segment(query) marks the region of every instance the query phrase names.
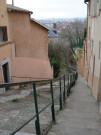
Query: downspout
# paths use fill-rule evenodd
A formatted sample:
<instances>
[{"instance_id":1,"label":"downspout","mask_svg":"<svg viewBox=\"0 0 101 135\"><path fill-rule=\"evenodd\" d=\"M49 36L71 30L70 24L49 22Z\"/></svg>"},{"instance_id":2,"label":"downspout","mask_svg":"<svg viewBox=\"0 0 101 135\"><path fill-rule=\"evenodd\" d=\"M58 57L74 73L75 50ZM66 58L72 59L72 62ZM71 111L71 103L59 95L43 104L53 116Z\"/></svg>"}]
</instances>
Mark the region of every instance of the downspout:
<instances>
[{"instance_id":1,"label":"downspout","mask_svg":"<svg viewBox=\"0 0 101 135\"><path fill-rule=\"evenodd\" d=\"M87 6L87 36L88 34L88 3L84 2ZM86 36L86 61L87 59L87 41L88 41Z\"/></svg>"},{"instance_id":2,"label":"downspout","mask_svg":"<svg viewBox=\"0 0 101 135\"><path fill-rule=\"evenodd\" d=\"M14 6L14 0L12 0L12 6Z\"/></svg>"},{"instance_id":3,"label":"downspout","mask_svg":"<svg viewBox=\"0 0 101 135\"><path fill-rule=\"evenodd\" d=\"M88 32L88 3L87 2L83 2L87 5L87 34Z\"/></svg>"},{"instance_id":4,"label":"downspout","mask_svg":"<svg viewBox=\"0 0 101 135\"><path fill-rule=\"evenodd\" d=\"M87 2L83 2L87 5L87 36L88 34L88 3ZM87 43L88 41L86 36L86 38L86 61L87 59ZM88 68L87 79L87 83L88 81L89 74L89 70ZM90 65L90 58L89 60L89 67ZM85 62L85 58L84 56L84 60Z\"/></svg>"}]
</instances>

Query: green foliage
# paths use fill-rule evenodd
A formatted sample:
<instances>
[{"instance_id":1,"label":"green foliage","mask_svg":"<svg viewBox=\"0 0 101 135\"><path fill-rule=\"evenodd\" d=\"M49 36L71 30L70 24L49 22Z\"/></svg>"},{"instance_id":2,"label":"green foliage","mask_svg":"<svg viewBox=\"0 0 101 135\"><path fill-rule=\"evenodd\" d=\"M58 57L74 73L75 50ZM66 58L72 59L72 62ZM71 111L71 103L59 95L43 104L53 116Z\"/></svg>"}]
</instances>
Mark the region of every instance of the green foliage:
<instances>
[{"instance_id":1,"label":"green foliage","mask_svg":"<svg viewBox=\"0 0 101 135\"><path fill-rule=\"evenodd\" d=\"M73 55L72 55L70 59L71 64L74 64L75 63L75 59Z\"/></svg>"},{"instance_id":2,"label":"green foliage","mask_svg":"<svg viewBox=\"0 0 101 135\"><path fill-rule=\"evenodd\" d=\"M62 110L58 109L56 113L57 116L58 114L58 113Z\"/></svg>"},{"instance_id":3,"label":"green foliage","mask_svg":"<svg viewBox=\"0 0 101 135\"><path fill-rule=\"evenodd\" d=\"M78 49L76 54L75 55L75 59L77 62L82 55L82 49Z\"/></svg>"},{"instance_id":4,"label":"green foliage","mask_svg":"<svg viewBox=\"0 0 101 135\"><path fill-rule=\"evenodd\" d=\"M84 39L82 37L82 40L79 36L79 40L77 45L79 48L83 48L83 43Z\"/></svg>"},{"instance_id":5,"label":"green foliage","mask_svg":"<svg viewBox=\"0 0 101 135\"><path fill-rule=\"evenodd\" d=\"M63 69L65 69L63 68L67 66L67 64L63 62L62 62L61 63L60 68Z\"/></svg>"},{"instance_id":6,"label":"green foliage","mask_svg":"<svg viewBox=\"0 0 101 135\"><path fill-rule=\"evenodd\" d=\"M84 28L88 27L86 26L87 22L86 24L86 18L85 20L77 19L76 20L69 22L68 22L66 27L62 26L62 30L60 34L59 43L53 43L55 44L51 43L49 45L49 55L51 67L52 65L54 69L54 77L57 77L59 74L61 70L62 69L66 68L68 63L69 64L72 66L77 67L77 62L80 56L78 53L76 55L75 50L78 48L83 48L84 32Z\"/></svg>"},{"instance_id":7,"label":"green foliage","mask_svg":"<svg viewBox=\"0 0 101 135\"><path fill-rule=\"evenodd\" d=\"M19 102L19 100L20 99L16 98L11 101L13 102Z\"/></svg>"},{"instance_id":8,"label":"green foliage","mask_svg":"<svg viewBox=\"0 0 101 135\"><path fill-rule=\"evenodd\" d=\"M58 60L57 59L53 57L53 58L50 59L50 62L51 66L54 66L55 64L58 65Z\"/></svg>"},{"instance_id":9,"label":"green foliage","mask_svg":"<svg viewBox=\"0 0 101 135\"><path fill-rule=\"evenodd\" d=\"M40 97L40 94L37 94L37 97Z\"/></svg>"},{"instance_id":10,"label":"green foliage","mask_svg":"<svg viewBox=\"0 0 101 135\"><path fill-rule=\"evenodd\" d=\"M49 48L48 52L51 66L53 66L54 70L54 76L55 78L58 77L59 73L60 73L60 69L63 68L65 68L67 63L67 47L62 43L51 43L49 44Z\"/></svg>"}]
</instances>

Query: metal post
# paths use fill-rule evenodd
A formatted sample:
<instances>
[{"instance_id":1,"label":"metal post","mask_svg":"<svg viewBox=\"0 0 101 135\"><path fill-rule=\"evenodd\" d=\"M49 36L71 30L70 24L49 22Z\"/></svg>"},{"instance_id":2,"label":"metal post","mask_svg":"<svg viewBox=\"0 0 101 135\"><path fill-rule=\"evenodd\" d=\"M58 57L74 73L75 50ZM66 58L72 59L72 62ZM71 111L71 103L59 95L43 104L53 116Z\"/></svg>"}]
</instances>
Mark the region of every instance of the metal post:
<instances>
[{"instance_id":1,"label":"metal post","mask_svg":"<svg viewBox=\"0 0 101 135\"><path fill-rule=\"evenodd\" d=\"M54 82L50 81L50 88L52 100L52 104L51 108L52 112L52 121L55 122L55 112L54 105L54 101L53 88L53 83Z\"/></svg>"},{"instance_id":2,"label":"metal post","mask_svg":"<svg viewBox=\"0 0 101 135\"><path fill-rule=\"evenodd\" d=\"M73 75L73 87L74 85L74 73Z\"/></svg>"},{"instance_id":3,"label":"metal post","mask_svg":"<svg viewBox=\"0 0 101 135\"><path fill-rule=\"evenodd\" d=\"M64 76L64 88L63 97L64 103L66 99L65 98L65 74Z\"/></svg>"},{"instance_id":4,"label":"metal post","mask_svg":"<svg viewBox=\"0 0 101 135\"><path fill-rule=\"evenodd\" d=\"M71 85L73 88L73 73L71 76Z\"/></svg>"},{"instance_id":5,"label":"metal post","mask_svg":"<svg viewBox=\"0 0 101 135\"><path fill-rule=\"evenodd\" d=\"M69 83L69 74L67 78L68 82L67 92L67 96L69 96L69 86L70 88Z\"/></svg>"},{"instance_id":6,"label":"metal post","mask_svg":"<svg viewBox=\"0 0 101 135\"><path fill-rule=\"evenodd\" d=\"M61 83L61 77L60 79L60 110L62 110L62 96Z\"/></svg>"},{"instance_id":7,"label":"metal post","mask_svg":"<svg viewBox=\"0 0 101 135\"><path fill-rule=\"evenodd\" d=\"M75 73L73 77L74 77L73 80L74 78L74 85L75 85Z\"/></svg>"},{"instance_id":8,"label":"metal post","mask_svg":"<svg viewBox=\"0 0 101 135\"><path fill-rule=\"evenodd\" d=\"M71 92L71 74L69 77L69 95Z\"/></svg>"},{"instance_id":9,"label":"metal post","mask_svg":"<svg viewBox=\"0 0 101 135\"><path fill-rule=\"evenodd\" d=\"M36 84L34 82L33 86L34 96L35 105L36 117L35 125L36 127L36 133L37 135L41 135L40 126L39 118L38 107L37 99L36 88Z\"/></svg>"},{"instance_id":10,"label":"metal post","mask_svg":"<svg viewBox=\"0 0 101 135\"><path fill-rule=\"evenodd\" d=\"M75 73L75 82L76 80L76 71Z\"/></svg>"},{"instance_id":11,"label":"metal post","mask_svg":"<svg viewBox=\"0 0 101 135\"><path fill-rule=\"evenodd\" d=\"M76 81L78 78L78 74L76 70Z\"/></svg>"}]
</instances>

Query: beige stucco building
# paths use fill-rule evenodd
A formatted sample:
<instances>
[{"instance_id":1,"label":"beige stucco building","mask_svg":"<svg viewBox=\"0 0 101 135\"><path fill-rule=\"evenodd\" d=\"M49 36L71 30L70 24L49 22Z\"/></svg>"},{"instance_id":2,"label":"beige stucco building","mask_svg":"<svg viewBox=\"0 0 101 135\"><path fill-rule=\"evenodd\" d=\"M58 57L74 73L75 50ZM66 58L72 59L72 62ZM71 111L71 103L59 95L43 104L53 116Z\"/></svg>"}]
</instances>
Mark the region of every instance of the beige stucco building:
<instances>
[{"instance_id":1,"label":"beige stucco building","mask_svg":"<svg viewBox=\"0 0 101 135\"><path fill-rule=\"evenodd\" d=\"M84 42L84 47L82 57L79 61L79 71L84 77L88 83L88 84L92 91L92 94L97 101L101 101L101 0L85 0L86 5L87 3L88 13L88 21L87 36Z\"/></svg>"},{"instance_id":2,"label":"beige stucco building","mask_svg":"<svg viewBox=\"0 0 101 135\"><path fill-rule=\"evenodd\" d=\"M46 79L53 78L53 70L50 65L50 63L48 57L48 31L49 29L34 19L33 19L29 16L33 13L32 12L27 10L10 5L6 5L6 0L0 0L0 83L9 82L14 81L12 82L19 81L24 81L41 79Z\"/></svg>"}]
</instances>

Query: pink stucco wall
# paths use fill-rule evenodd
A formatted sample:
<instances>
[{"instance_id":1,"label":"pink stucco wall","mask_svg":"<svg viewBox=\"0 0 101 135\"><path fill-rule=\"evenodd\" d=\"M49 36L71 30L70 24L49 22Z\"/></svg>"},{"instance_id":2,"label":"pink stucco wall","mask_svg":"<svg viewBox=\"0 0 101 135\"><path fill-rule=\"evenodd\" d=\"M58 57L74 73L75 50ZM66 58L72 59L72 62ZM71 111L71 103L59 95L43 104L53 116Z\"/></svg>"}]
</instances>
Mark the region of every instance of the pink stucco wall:
<instances>
[{"instance_id":1,"label":"pink stucco wall","mask_svg":"<svg viewBox=\"0 0 101 135\"><path fill-rule=\"evenodd\" d=\"M16 77L12 77L13 82L28 81L31 79L32 80L38 80L49 79L53 78L53 70L50 66L50 64L48 60L42 60L31 58L20 57L16 57L12 59L12 68L13 76L17 76Z\"/></svg>"},{"instance_id":2,"label":"pink stucco wall","mask_svg":"<svg viewBox=\"0 0 101 135\"><path fill-rule=\"evenodd\" d=\"M50 65L48 57L48 30L42 26L37 23L30 20L30 16L29 13L13 12L8 12L9 23L10 29L10 37L15 44L12 49L13 49L13 53L15 51L13 54L12 65L12 78L13 82L27 81L32 80L35 78L34 80L38 80L47 79L53 78L53 70ZM15 76L17 77L14 77Z\"/></svg>"},{"instance_id":3,"label":"pink stucco wall","mask_svg":"<svg viewBox=\"0 0 101 135\"><path fill-rule=\"evenodd\" d=\"M10 28L10 35L11 39L15 42L16 48L16 57L27 57L39 59L46 60L48 60L48 30L45 28L34 22L30 20L30 16L29 13L13 12L8 12Z\"/></svg>"}]
</instances>

